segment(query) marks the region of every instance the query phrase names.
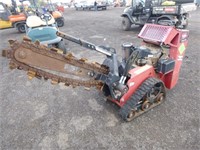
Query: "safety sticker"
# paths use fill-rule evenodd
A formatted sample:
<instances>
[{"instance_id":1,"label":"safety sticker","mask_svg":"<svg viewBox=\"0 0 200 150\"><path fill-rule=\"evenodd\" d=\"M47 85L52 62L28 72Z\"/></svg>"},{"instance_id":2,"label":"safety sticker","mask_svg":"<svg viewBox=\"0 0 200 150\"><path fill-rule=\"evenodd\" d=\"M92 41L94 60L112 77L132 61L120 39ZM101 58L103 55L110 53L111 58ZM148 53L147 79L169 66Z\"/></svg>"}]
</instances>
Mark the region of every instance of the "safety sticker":
<instances>
[{"instance_id":1,"label":"safety sticker","mask_svg":"<svg viewBox=\"0 0 200 150\"><path fill-rule=\"evenodd\" d=\"M182 55L185 50L185 45L182 43L179 47L178 49L180 54Z\"/></svg>"}]
</instances>

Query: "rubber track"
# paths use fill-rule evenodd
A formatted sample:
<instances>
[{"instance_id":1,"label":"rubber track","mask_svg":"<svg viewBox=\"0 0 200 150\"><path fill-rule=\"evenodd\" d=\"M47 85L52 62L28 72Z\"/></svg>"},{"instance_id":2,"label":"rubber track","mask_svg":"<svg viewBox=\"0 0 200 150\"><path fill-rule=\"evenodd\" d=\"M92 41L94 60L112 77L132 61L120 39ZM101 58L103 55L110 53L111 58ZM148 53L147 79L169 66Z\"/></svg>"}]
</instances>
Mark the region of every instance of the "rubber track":
<instances>
[{"instance_id":1,"label":"rubber track","mask_svg":"<svg viewBox=\"0 0 200 150\"><path fill-rule=\"evenodd\" d=\"M124 105L125 106L122 106L119 112L119 114L122 118L123 120L127 121L131 121L131 120L127 120L127 117L129 113L137 104L151 89L152 88L153 88L155 84L161 82L161 81L155 78L148 78L148 79L144 81L141 85L129 99ZM137 117L145 112L146 112L146 111L140 111L136 111L135 117L132 120ZM148 111L150 109L156 106L153 106L154 104L147 110Z\"/></svg>"}]
</instances>

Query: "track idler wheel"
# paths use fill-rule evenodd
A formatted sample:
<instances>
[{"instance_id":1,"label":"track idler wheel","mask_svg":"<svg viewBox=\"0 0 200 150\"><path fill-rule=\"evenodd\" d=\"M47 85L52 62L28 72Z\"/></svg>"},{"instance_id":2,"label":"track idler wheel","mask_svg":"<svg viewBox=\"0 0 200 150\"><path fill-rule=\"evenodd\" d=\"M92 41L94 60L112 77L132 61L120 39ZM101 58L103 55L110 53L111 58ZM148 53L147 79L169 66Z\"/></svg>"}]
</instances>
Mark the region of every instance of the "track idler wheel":
<instances>
[{"instance_id":1,"label":"track idler wheel","mask_svg":"<svg viewBox=\"0 0 200 150\"><path fill-rule=\"evenodd\" d=\"M164 101L165 99L165 97L164 93L160 93L157 97L155 101L155 102L160 103Z\"/></svg>"},{"instance_id":2,"label":"track idler wheel","mask_svg":"<svg viewBox=\"0 0 200 150\"><path fill-rule=\"evenodd\" d=\"M151 107L151 103L147 100L145 101L144 101L141 108L143 111L146 110L147 110Z\"/></svg>"},{"instance_id":3,"label":"track idler wheel","mask_svg":"<svg viewBox=\"0 0 200 150\"><path fill-rule=\"evenodd\" d=\"M128 115L127 117L127 121L130 121L134 119L136 115L136 111L135 110L131 110Z\"/></svg>"}]
</instances>

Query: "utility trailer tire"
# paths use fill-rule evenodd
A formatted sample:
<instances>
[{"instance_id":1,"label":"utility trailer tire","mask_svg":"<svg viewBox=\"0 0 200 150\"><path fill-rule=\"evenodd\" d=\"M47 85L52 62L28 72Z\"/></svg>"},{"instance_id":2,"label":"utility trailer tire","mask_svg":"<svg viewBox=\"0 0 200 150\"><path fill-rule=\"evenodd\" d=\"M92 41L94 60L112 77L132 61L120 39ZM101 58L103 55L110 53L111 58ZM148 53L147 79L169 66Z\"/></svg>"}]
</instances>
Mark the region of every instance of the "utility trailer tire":
<instances>
[{"instance_id":1,"label":"utility trailer tire","mask_svg":"<svg viewBox=\"0 0 200 150\"><path fill-rule=\"evenodd\" d=\"M131 22L130 21L127 17L123 17L122 22L122 27L124 31L126 31L130 30L131 26Z\"/></svg>"}]
</instances>

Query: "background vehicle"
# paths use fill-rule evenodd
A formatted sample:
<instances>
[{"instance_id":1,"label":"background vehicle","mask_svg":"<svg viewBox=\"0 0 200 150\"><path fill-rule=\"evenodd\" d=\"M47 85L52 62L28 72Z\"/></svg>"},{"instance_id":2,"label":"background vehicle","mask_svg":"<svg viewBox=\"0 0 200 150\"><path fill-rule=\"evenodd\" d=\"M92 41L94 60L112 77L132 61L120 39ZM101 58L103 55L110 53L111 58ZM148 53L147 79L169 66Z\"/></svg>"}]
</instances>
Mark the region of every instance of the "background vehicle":
<instances>
[{"instance_id":1,"label":"background vehicle","mask_svg":"<svg viewBox=\"0 0 200 150\"><path fill-rule=\"evenodd\" d=\"M48 11L51 13L55 20L58 26L59 27L63 27L64 25L64 18L62 14L58 11Z\"/></svg>"},{"instance_id":2,"label":"background vehicle","mask_svg":"<svg viewBox=\"0 0 200 150\"><path fill-rule=\"evenodd\" d=\"M107 5L108 5L106 1L97 1L97 9L107 10L105 9L107 9Z\"/></svg>"},{"instance_id":3,"label":"background vehicle","mask_svg":"<svg viewBox=\"0 0 200 150\"><path fill-rule=\"evenodd\" d=\"M200 5L200 0L196 0L195 3L197 6L198 8Z\"/></svg>"},{"instance_id":4,"label":"background vehicle","mask_svg":"<svg viewBox=\"0 0 200 150\"><path fill-rule=\"evenodd\" d=\"M40 17L36 16L29 16L27 19L26 23L27 27L26 32L27 35L33 42L38 41L43 44L48 45L48 47L54 47L58 48L62 50L64 54L66 53L66 49L65 44L62 38L57 36L56 33L58 30L58 29L55 23L55 20L52 15L48 14L42 14Z\"/></svg>"},{"instance_id":5,"label":"background vehicle","mask_svg":"<svg viewBox=\"0 0 200 150\"><path fill-rule=\"evenodd\" d=\"M87 1L79 1L81 2L76 2L75 1L74 6L76 10L81 10L79 9L85 10L87 7Z\"/></svg>"},{"instance_id":6,"label":"background vehicle","mask_svg":"<svg viewBox=\"0 0 200 150\"><path fill-rule=\"evenodd\" d=\"M58 26L59 27L63 27L64 25L64 18L61 12L57 11L54 5L53 5L51 0L48 0L47 3L47 7L46 7L48 12L53 16ZM64 12L64 9L63 10Z\"/></svg>"},{"instance_id":7,"label":"background vehicle","mask_svg":"<svg viewBox=\"0 0 200 150\"><path fill-rule=\"evenodd\" d=\"M11 1L13 2L12 5L12 14L11 11L7 5L1 2L0 3L0 29L13 28L13 27L17 29L19 32L24 33L25 31L25 25L24 27L26 20L26 16L25 12L20 13L16 11L16 5L15 1Z\"/></svg>"},{"instance_id":8,"label":"background vehicle","mask_svg":"<svg viewBox=\"0 0 200 150\"><path fill-rule=\"evenodd\" d=\"M24 33L26 32L25 29L26 20L29 15L28 11L27 13L23 8L23 12L17 12L16 7L17 9L17 6L15 0L12 0L12 5L11 9L5 4L1 2L0 3L0 29L13 28L13 27L17 29L20 33ZM59 11L55 11L55 9L51 3L49 1L49 6L48 10L52 15L55 19L57 23L58 27L60 27L64 26L64 18L60 12ZM35 7L38 11L38 7L36 7L36 5L35 0L33 0ZM20 2L27 1L25 0L20 0ZM34 12L37 13L37 11ZM31 16L32 14L30 12Z\"/></svg>"},{"instance_id":9,"label":"background vehicle","mask_svg":"<svg viewBox=\"0 0 200 150\"><path fill-rule=\"evenodd\" d=\"M52 80L52 84L63 83L67 86L77 87L75 86L94 87L100 90L101 89L105 97L120 107L119 113L124 120L129 121L164 102L166 95L166 88L171 89L177 84L181 67L185 52L188 43L189 31L187 30L176 29L175 27L152 24L145 24L138 36L144 42L139 46L135 46L130 43L124 43L122 48L123 59L121 62L117 59L118 57L116 50L110 47L98 46L75 37L60 32L56 32L58 36L87 48L103 54L107 56L102 64L95 62L92 63L83 58L77 58L70 53L63 55L38 43L33 43L25 39L21 42L9 40L11 49L3 50L3 56L11 59L10 64L10 68L16 68L27 71L30 79L34 77L48 79Z\"/></svg>"},{"instance_id":10,"label":"background vehicle","mask_svg":"<svg viewBox=\"0 0 200 150\"><path fill-rule=\"evenodd\" d=\"M64 18L61 12L64 11L64 9L62 6L62 11L60 12L61 11L57 11L55 7L51 1L52 0L48 0L47 3L47 5L46 6L42 6L42 7L37 5L36 0L33 0L33 4L34 4L33 10L37 16L37 13L42 13L49 12L54 18L59 28L60 27L64 26ZM43 12L44 11L46 12Z\"/></svg>"},{"instance_id":11,"label":"background vehicle","mask_svg":"<svg viewBox=\"0 0 200 150\"><path fill-rule=\"evenodd\" d=\"M116 0L114 3L114 7L122 7L126 6L126 1L124 0Z\"/></svg>"},{"instance_id":12,"label":"background vehicle","mask_svg":"<svg viewBox=\"0 0 200 150\"><path fill-rule=\"evenodd\" d=\"M90 10L95 9L95 8L94 4L95 0L91 0L87 1L76 1L74 4L75 9L78 10ZM98 11L99 9L106 10L107 9L107 5L106 1L100 0L95 1L97 2L97 7Z\"/></svg>"},{"instance_id":13,"label":"background vehicle","mask_svg":"<svg viewBox=\"0 0 200 150\"><path fill-rule=\"evenodd\" d=\"M162 1L152 0L148 0L144 1L140 0L132 0L131 6L126 8L121 16L123 17L122 22L122 27L124 31L129 30L132 24L139 25L143 25L146 23L152 23L177 26L175 27L180 28L186 28L188 24L188 16L190 11L196 10L196 5L193 3L189 3L192 1L184 0L178 0L176 1L176 5L172 6L162 6Z\"/></svg>"}]
</instances>

